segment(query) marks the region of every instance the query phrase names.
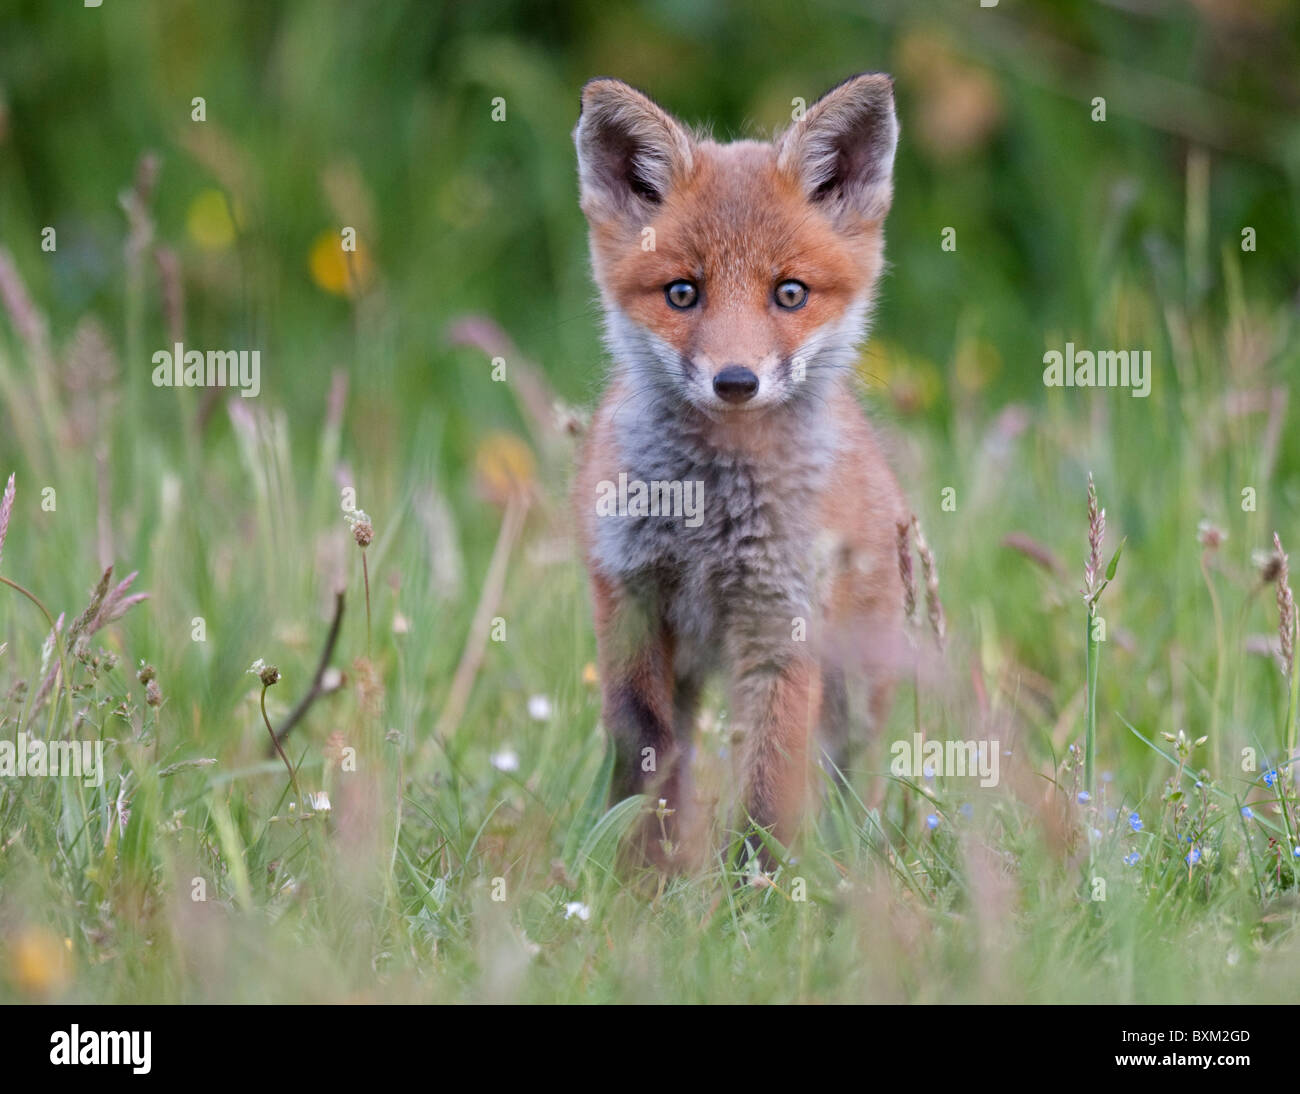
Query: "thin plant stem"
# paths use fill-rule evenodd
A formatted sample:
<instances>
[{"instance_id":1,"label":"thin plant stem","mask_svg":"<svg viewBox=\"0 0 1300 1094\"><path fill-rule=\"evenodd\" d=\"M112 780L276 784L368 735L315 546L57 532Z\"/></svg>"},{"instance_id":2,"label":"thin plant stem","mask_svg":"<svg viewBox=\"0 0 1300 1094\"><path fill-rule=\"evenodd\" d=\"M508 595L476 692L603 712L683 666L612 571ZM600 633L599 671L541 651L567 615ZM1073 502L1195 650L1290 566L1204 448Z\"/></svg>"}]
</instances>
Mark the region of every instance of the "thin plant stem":
<instances>
[{"instance_id":1,"label":"thin plant stem","mask_svg":"<svg viewBox=\"0 0 1300 1094\"><path fill-rule=\"evenodd\" d=\"M299 804L304 801L293 766L284 751L270 723L265 706L265 697L269 686L264 684L261 692L260 703L262 716L267 729L276 750L285 765Z\"/></svg>"},{"instance_id":2,"label":"thin plant stem","mask_svg":"<svg viewBox=\"0 0 1300 1094\"><path fill-rule=\"evenodd\" d=\"M73 701L71 694L71 684L66 667L62 640L55 622L51 614L39 598L18 583L0 575L0 583L8 586L23 595L35 605L42 613L50 628L65 688L68 692L70 706Z\"/></svg>"},{"instance_id":3,"label":"thin plant stem","mask_svg":"<svg viewBox=\"0 0 1300 1094\"><path fill-rule=\"evenodd\" d=\"M1094 778L1096 738L1096 694L1099 652L1098 643L1094 640L1093 615L1090 607L1085 619L1085 635L1087 655L1086 667L1087 683L1085 730L1085 785L1090 795L1095 795L1095 783Z\"/></svg>"},{"instance_id":4,"label":"thin plant stem","mask_svg":"<svg viewBox=\"0 0 1300 1094\"><path fill-rule=\"evenodd\" d=\"M1300 666L1300 656L1296 656L1288 669L1289 693L1284 736L1288 763L1295 759L1297 728L1297 718L1300 713ZM1297 629L1293 633L1300 632L1300 620L1292 624Z\"/></svg>"},{"instance_id":5,"label":"thin plant stem","mask_svg":"<svg viewBox=\"0 0 1300 1094\"><path fill-rule=\"evenodd\" d=\"M370 589L366 553L363 548L362 552L363 576L365 592L367 641L367 659L372 661L371 626L371 612Z\"/></svg>"},{"instance_id":6,"label":"thin plant stem","mask_svg":"<svg viewBox=\"0 0 1300 1094\"><path fill-rule=\"evenodd\" d=\"M1214 755L1221 761L1221 746L1219 736L1220 712L1225 662L1225 641L1222 612L1217 592L1212 581L1207 564L1208 552L1201 552L1201 569L1210 598L1215 625L1216 647L1216 667L1211 710L1210 733Z\"/></svg>"},{"instance_id":7,"label":"thin plant stem","mask_svg":"<svg viewBox=\"0 0 1300 1094\"><path fill-rule=\"evenodd\" d=\"M492 619L503 590L510 555L522 529L529 502L523 497L512 497L508 503L470 630L446 700L433 734L423 747L426 752L437 742L446 740L461 718L490 637Z\"/></svg>"}]
</instances>

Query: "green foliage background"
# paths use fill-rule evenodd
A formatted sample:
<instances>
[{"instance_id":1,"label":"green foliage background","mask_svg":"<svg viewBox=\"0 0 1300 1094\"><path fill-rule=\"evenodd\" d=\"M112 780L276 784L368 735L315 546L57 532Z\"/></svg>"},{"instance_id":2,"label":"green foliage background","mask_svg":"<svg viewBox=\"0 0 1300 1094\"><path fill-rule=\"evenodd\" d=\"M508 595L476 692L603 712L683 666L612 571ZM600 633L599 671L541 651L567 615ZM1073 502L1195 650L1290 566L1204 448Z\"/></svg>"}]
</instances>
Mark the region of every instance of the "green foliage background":
<instances>
[{"instance_id":1,"label":"green foliage background","mask_svg":"<svg viewBox=\"0 0 1300 1094\"><path fill-rule=\"evenodd\" d=\"M1212 737L1201 759L1232 800L1259 790L1235 760L1246 746L1277 762L1287 695L1273 658L1245 652L1277 634L1272 592L1258 589L1251 552L1300 540L1300 432L1295 425L1300 235L1300 9L1284 0L1169 2L718 3L119 2L92 8L13 0L0 13L0 241L50 331L44 362L8 311L0 320L0 473L16 472L19 494L0 569L72 619L108 560L152 598L95 638L124 662L77 693L126 781L73 803L69 788L0 779L0 915L13 997L145 998L910 999L1289 998L1299 970L1292 912L1275 917L1291 865L1268 884L1267 832L1215 830L1215 871L1191 876L1172 827L1135 872L1118 866L1130 806L1155 823L1170 766L1126 729ZM602 753L596 693L581 675L595 650L564 504L572 446L529 421L516 384L491 383L489 353L447 337L456 319L490 316L566 405L591 406L605 374L570 137L583 81L617 75L720 138L767 135L849 73L893 72L902 127L885 281L862 371L865 392L940 559L956 677L979 677L985 694L933 696L924 716L940 735L1001 724L1035 788L977 810L975 828L1009 894L997 925L967 916L983 851L927 834L920 792L894 784L877 813L850 801L831 806L807 865L820 895L808 917L767 890L733 897L724 869L647 898L606 873L619 819L595 809ZM249 662L263 656L286 674L269 708L280 719L309 681L328 620L330 553L348 550L349 605L338 659L349 685L317 706L296 741L308 781L321 782L328 733L357 741L375 779L361 879L347 883L346 809L315 830L272 824L284 773L268 760ZM1081 579L1090 470L1125 558L1104 605L1111 628L1101 667L1099 749L1120 831L1105 830L1112 898L1103 910L1079 899L1079 846L1052 842L1039 800L1082 725ZM151 260L132 285L122 201L146 152L160 157L148 218L183 270L185 345L261 349L263 394L234 412L149 384L150 354L170 343L161 281ZM499 603L511 639L490 646L448 742L429 745L467 642L502 518L490 485L519 450L501 434L523 439L538 492ZM1069 340L1088 348L1150 348L1152 396L1044 389L1041 355ZM0 590L4 734L21 725L48 627L12 590ZM359 556L345 541L337 488L348 481L377 525L370 560L379 705L355 688L366 641ZM329 291L311 271L313 246L354 224L372 271L359 295ZM74 333L87 317L102 325L117 375L88 395L76 386ZM214 918L195 928L187 894L194 869L211 878ZM1023 532L1061 561L1054 573L1001 543ZM148 708L132 666L156 664L166 703ZM331 376L350 381L340 429L327 424ZM1204 562L1196 527L1209 518L1229 536ZM114 833L110 798L125 786L134 826ZM198 756L218 764L161 779L162 765ZM483 895L496 875L517 894L500 910ZM42 931L68 944L66 969L42 950ZM496 772L488 755L517 748L519 773ZM921 924L872 939L879 915ZM956 788L938 795L945 827L958 817ZM67 705L53 708L47 732L72 732ZM563 915L569 900L592 903L588 925ZM552 700L550 721L529 718L532 695ZM899 702L898 732L910 732L911 697ZM81 404L94 428L71 428Z\"/></svg>"}]
</instances>

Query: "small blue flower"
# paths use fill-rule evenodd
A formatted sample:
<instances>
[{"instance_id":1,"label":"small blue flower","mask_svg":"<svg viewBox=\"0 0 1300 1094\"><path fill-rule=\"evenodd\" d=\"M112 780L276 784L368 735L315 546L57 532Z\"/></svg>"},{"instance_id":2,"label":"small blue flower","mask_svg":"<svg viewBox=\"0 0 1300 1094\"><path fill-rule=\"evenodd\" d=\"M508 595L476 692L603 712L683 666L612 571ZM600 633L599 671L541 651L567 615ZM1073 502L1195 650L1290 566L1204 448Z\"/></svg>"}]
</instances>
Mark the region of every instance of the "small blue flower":
<instances>
[{"instance_id":1,"label":"small blue flower","mask_svg":"<svg viewBox=\"0 0 1300 1094\"><path fill-rule=\"evenodd\" d=\"M1134 851L1124 857L1123 861L1125 865L1135 865L1140 859L1140 852Z\"/></svg>"},{"instance_id":2,"label":"small blue flower","mask_svg":"<svg viewBox=\"0 0 1300 1094\"><path fill-rule=\"evenodd\" d=\"M1108 783L1112 782L1114 778L1113 772L1105 771L1100 775L1103 782Z\"/></svg>"},{"instance_id":3,"label":"small blue flower","mask_svg":"<svg viewBox=\"0 0 1300 1094\"><path fill-rule=\"evenodd\" d=\"M1300 846L1297 846L1294 850L1293 857L1300 858Z\"/></svg>"},{"instance_id":4,"label":"small blue flower","mask_svg":"<svg viewBox=\"0 0 1300 1094\"><path fill-rule=\"evenodd\" d=\"M1185 858L1189 865L1195 865L1201 860L1201 850L1194 846Z\"/></svg>"},{"instance_id":5,"label":"small blue flower","mask_svg":"<svg viewBox=\"0 0 1300 1094\"><path fill-rule=\"evenodd\" d=\"M1133 812L1129 818L1129 823L1130 827L1134 832L1138 832L1142 831L1144 826L1141 817L1137 812Z\"/></svg>"},{"instance_id":6,"label":"small blue flower","mask_svg":"<svg viewBox=\"0 0 1300 1094\"><path fill-rule=\"evenodd\" d=\"M1086 804L1091 801L1091 796L1089 792L1085 790L1086 791L1080 791L1078 795L1078 802L1081 804Z\"/></svg>"},{"instance_id":7,"label":"small blue flower","mask_svg":"<svg viewBox=\"0 0 1300 1094\"><path fill-rule=\"evenodd\" d=\"M964 803L959 807L959 812L962 817L969 820L973 817L973 806L969 803Z\"/></svg>"},{"instance_id":8,"label":"small blue flower","mask_svg":"<svg viewBox=\"0 0 1300 1094\"><path fill-rule=\"evenodd\" d=\"M939 825L940 821L937 814L931 813L926 818L926 825L932 830L936 829Z\"/></svg>"},{"instance_id":9,"label":"small blue flower","mask_svg":"<svg viewBox=\"0 0 1300 1094\"><path fill-rule=\"evenodd\" d=\"M1253 811L1250 806L1243 806L1241 810L1241 814L1243 818L1250 820L1254 818Z\"/></svg>"},{"instance_id":10,"label":"small blue flower","mask_svg":"<svg viewBox=\"0 0 1300 1094\"><path fill-rule=\"evenodd\" d=\"M1094 841L1099 841L1102 837L1102 832L1094 827L1090 829L1090 838Z\"/></svg>"},{"instance_id":11,"label":"small blue flower","mask_svg":"<svg viewBox=\"0 0 1300 1094\"><path fill-rule=\"evenodd\" d=\"M927 764L923 766L923 778L928 781L933 781L935 777L935 767L931 764Z\"/></svg>"},{"instance_id":12,"label":"small blue flower","mask_svg":"<svg viewBox=\"0 0 1300 1094\"><path fill-rule=\"evenodd\" d=\"M1273 787L1277 778L1277 773L1276 769L1271 769L1265 772L1263 777L1266 787Z\"/></svg>"},{"instance_id":13,"label":"small blue flower","mask_svg":"<svg viewBox=\"0 0 1300 1094\"><path fill-rule=\"evenodd\" d=\"M1203 789L1203 783L1201 780L1197 780L1195 784L1195 789Z\"/></svg>"}]
</instances>

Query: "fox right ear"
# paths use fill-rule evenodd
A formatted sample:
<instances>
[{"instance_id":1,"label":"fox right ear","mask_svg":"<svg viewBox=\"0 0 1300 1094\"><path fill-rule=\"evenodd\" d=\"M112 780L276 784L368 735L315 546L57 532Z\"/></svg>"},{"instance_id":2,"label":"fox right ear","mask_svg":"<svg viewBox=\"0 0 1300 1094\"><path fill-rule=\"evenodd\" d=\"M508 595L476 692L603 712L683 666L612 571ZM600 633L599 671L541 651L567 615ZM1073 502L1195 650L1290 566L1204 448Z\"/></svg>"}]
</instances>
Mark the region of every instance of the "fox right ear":
<instances>
[{"instance_id":1,"label":"fox right ear","mask_svg":"<svg viewBox=\"0 0 1300 1094\"><path fill-rule=\"evenodd\" d=\"M660 204L676 181L689 174L692 166L691 140L683 127L649 98L623 82L609 77L591 80L583 88L581 114L573 134L578 156L582 209L589 217L624 216Z\"/></svg>"},{"instance_id":2,"label":"fox right ear","mask_svg":"<svg viewBox=\"0 0 1300 1094\"><path fill-rule=\"evenodd\" d=\"M846 80L819 99L777 140L778 166L800 179L810 199L825 206L833 216L868 222L883 221L891 204L893 163L899 128L895 113L892 79L883 73L865 73Z\"/></svg>"}]
</instances>

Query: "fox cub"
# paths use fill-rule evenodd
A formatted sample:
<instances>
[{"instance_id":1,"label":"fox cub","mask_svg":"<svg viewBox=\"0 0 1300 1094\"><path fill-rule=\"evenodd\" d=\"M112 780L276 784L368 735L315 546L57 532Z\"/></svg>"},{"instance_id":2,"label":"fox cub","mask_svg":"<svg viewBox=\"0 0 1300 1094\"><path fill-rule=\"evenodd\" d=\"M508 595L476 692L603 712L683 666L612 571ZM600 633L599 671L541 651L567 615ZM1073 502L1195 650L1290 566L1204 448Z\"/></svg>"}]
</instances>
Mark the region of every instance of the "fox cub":
<instances>
[{"instance_id":1,"label":"fox cub","mask_svg":"<svg viewBox=\"0 0 1300 1094\"><path fill-rule=\"evenodd\" d=\"M833 88L774 141L720 144L692 133L640 92L613 78L587 83L575 132L581 199L614 371L585 442L573 498L593 595L605 724L615 749L613 800L640 793L665 805L644 819L636 838L642 856L665 867L685 862L692 802L689 772L696 701L708 675L725 669L741 775L738 792L747 817L787 846L795 837L810 793L819 735L833 758L843 754L850 681L867 689L868 719L878 723L887 712L902 634L903 597L896 552L896 524L908 518L902 494L853 393L852 376L883 262L883 224L892 199L892 167L898 130L889 76L864 73Z\"/></svg>"}]
</instances>

